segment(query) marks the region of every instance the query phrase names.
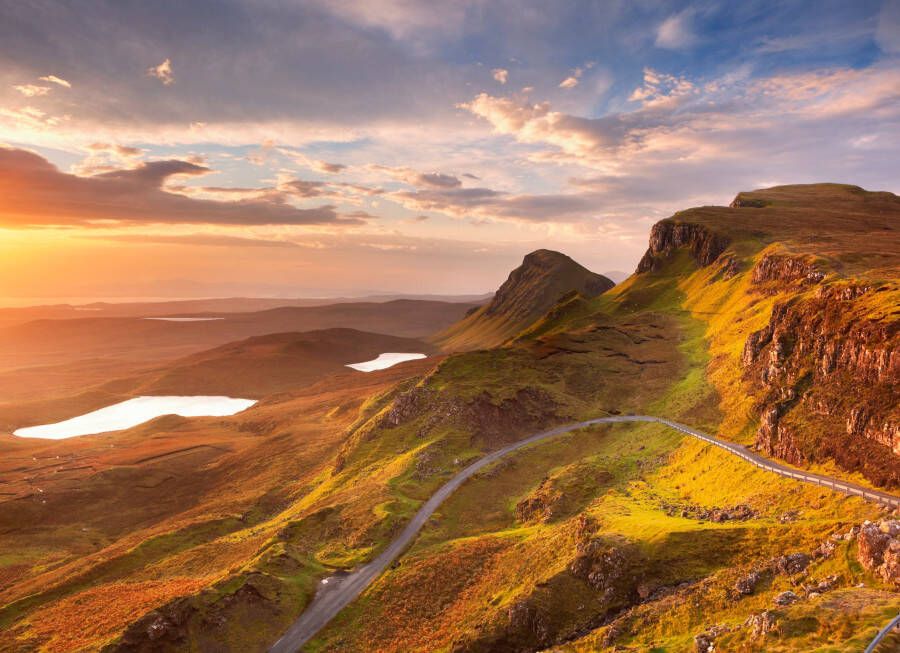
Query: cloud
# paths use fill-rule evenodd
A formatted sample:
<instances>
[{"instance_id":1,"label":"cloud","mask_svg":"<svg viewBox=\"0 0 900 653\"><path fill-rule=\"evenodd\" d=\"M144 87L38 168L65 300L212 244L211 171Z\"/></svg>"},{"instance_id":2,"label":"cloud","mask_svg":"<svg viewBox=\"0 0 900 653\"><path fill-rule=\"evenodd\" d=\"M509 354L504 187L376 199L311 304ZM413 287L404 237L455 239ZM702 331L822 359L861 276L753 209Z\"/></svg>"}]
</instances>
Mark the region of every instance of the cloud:
<instances>
[{"instance_id":1,"label":"cloud","mask_svg":"<svg viewBox=\"0 0 900 653\"><path fill-rule=\"evenodd\" d=\"M622 129L617 119L591 119L578 117L551 110L549 103L521 103L509 98L500 98L483 93L459 106L488 121L497 133L512 135L520 142L537 144L544 143L557 146L568 154L588 160L599 156L604 150L613 145Z\"/></svg>"},{"instance_id":2,"label":"cloud","mask_svg":"<svg viewBox=\"0 0 900 653\"><path fill-rule=\"evenodd\" d=\"M293 177L290 173L283 171L277 175L277 182L274 186L254 187L227 187L166 184L167 190L195 198L225 200L264 200L274 202L283 202L293 199L328 198L358 205L360 197L374 197L384 193L384 189L355 183L301 179ZM354 214L345 214L351 217L362 217Z\"/></svg>"},{"instance_id":3,"label":"cloud","mask_svg":"<svg viewBox=\"0 0 900 653\"><path fill-rule=\"evenodd\" d=\"M455 218L478 218L484 220L540 224L569 224L582 222L595 214L598 205L595 197L577 193L517 194L486 188L447 188L410 191L398 191L390 194L389 198L410 210L439 212Z\"/></svg>"},{"instance_id":4,"label":"cloud","mask_svg":"<svg viewBox=\"0 0 900 653\"><path fill-rule=\"evenodd\" d=\"M674 109L696 90L695 85L684 77L678 77L658 72L650 68L645 68L643 72L643 85L634 90L629 97L629 101L640 102L644 108L662 109L663 108Z\"/></svg>"},{"instance_id":5,"label":"cloud","mask_svg":"<svg viewBox=\"0 0 900 653\"><path fill-rule=\"evenodd\" d=\"M424 173L407 167L394 167L374 164L369 166L369 169L385 173L394 178L410 185L418 187L439 188L456 188L462 185L461 181L457 176L435 172Z\"/></svg>"},{"instance_id":6,"label":"cloud","mask_svg":"<svg viewBox=\"0 0 900 653\"><path fill-rule=\"evenodd\" d=\"M509 136L524 146L519 151L528 162L576 166L601 172L592 178L571 178L569 191L537 195L494 192L459 196L452 193L408 193L397 199L410 208L485 219L572 225L579 230L590 225L617 225L627 233L626 223L644 215L662 217L684 206L725 202L736 190L766 185L758 170L765 169L768 177L804 183L827 180L893 188L885 171L897 165L898 133L887 125L900 125L900 70L887 64L866 69L843 68L751 78L746 70L733 70L712 80L694 80L645 68L642 85L629 97L637 105L593 119L556 110L547 102L536 103L482 93L460 107L487 121L497 134ZM882 170L881 177L872 176L874 169ZM872 129L873 119L882 127Z\"/></svg>"},{"instance_id":7,"label":"cloud","mask_svg":"<svg viewBox=\"0 0 900 653\"><path fill-rule=\"evenodd\" d=\"M494 79L502 85L506 84L508 80L509 72L507 69L500 68L496 68L492 70L492 75Z\"/></svg>"},{"instance_id":8,"label":"cloud","mask_svg":"<svg viewBox=\"0 0 900 653\"><path fill-rule=\"evenodd\" d=\"M80 162L71 166L71 172L82 176L114 171L124 167L128 168L135 167L145 151L140 148L112 143L95 142L87 145L88 155Z\"/></svg>"},{"instance_id":9,"label":"cloud","mask_svg":"<svg viewBox=\"0 0 900 653\"><path fill-rule=\"evenodd\" d=\"M668 18L661 23L658 28L655 43L656 47L665 49L678 50L686 48L694 44L697 39L691 23L692 13L690 10L685 10Z\"/></svg>"},{"instance_id":10,"label":"cloud","mask_svg":"<svg viewBox=\"0 0 900 653\"><path fill-rule=\"evenodd\" d=\"M321 172L332 174L340 173L348 167L344 164L316 160L312 162L313 168Z\"/></svg>"},{"instance_id":11,"label":"cloud","mask_svg":"<svg viewBox=\"0 0 900 653\"><path fill-rule=\"evenodd\" d=\"M140 148L131 146L125 146L118 144L95 142L88 145L88 149L94 151L112 152L123 158L137 157L142 155L145 151Z\"/></svg>"},{"instance_id":12,"label":"cloud","mask_svg":"<svg viewBox=\"0 0 900 653\"><path fill-rule=\"evenodd\" d=\"M308 181L296 179L281 184L280 188L289 192L299 197L307 198L321 196L327 186L325 182L317 181Z\"/></svg>"},{"instance_id":13,"label":"cloud","mask_svg":"<svg viewBox=\"0 0 900 653\"><path fill-rule=\"evenodd\" d=\"M298 208L287 202L284 196L276 194L270 197L235 201L222 201L192 198L166 189L165 185L174 177L195 177L211 173L209 168L181 160L165 160L146 162L133 168L115 170L88 177L63 173L41 156L26 150L0 147L0 223L7 227L46 226L96 226L111 223L207 224L234 225L306 225L345 226L362 224L361 220L340 218L333 206L327 205L311 208Z\"/></svg>"},{"instance_id":14,"label":"cloud","mask_svg":"<svg viewBox=\"0 0 900 653\"><path fill-rule=\"evenodd\" d=\"M876 41L883 52L894 54L900 53L900 1L896 0L886 0L883 4L879 16L875 36Z\"/></svg>"},{"instance_id":15,"label":"cloud","mask_svg":"<svg viewBox=\"0 0 900 653\"><path fill-rule=\"evenodd\" d=\"M26 84L24 85L17 85L13 87L18 92L27 97L32 97L46 95L51 90L50 87L34 85L35 84Z\"/></svg>"},{"instance_id":16,"label":"cloud","mask_svg":"<svg viewBox=\"0 0 900 653\"><path fill-rule=\"evenodd\" d=\"M348 21L370 28L374 27L385 31L398 41L412 43L421 48L440 39L447 39L460 32L464 27L467 9L482 4L477 0L459 0L448 3L417 2L408 0L313 0L313 4L318 4Z\"/></svg>"},{"instance_id":17,"label":"cloud","mask_svg":"<svg viewBox=\"0 0 900 653\"><path fill-rule=\"evenodd\" d=\"M171 235L147 233L121 233L97 235L86 234L79 237L86 239L143 244L149 243L167 245L178 245L226 247L298 248L298 244L292 241L260 238L252 238L220 234L187 234Z\"/></svg>"},{"instance_id":18,"label":"cloud","mask_svg":"<svg viewBox=\"0 0 900 653\"><path fill-rule=\"evenodd\" d=\"M170 58L166 58L162 63L156 66L152 66L146 70L147 75L158 79L165 85L171 85L175 81Z\"/></svg>"},{"instance_id":19,"label":"cloud","mask_svg":"<svg viewBox=\"0 0 900 653\"><path fill-rule=\"evenodd\" d=\"M66 88L70 88L72 87L71 83L66 80L61 78L54 75L49 75L45 76L41 76L39 79L42 81L53 83Z\"/></svg>"},{"instance_id":20,"label":"cloud","mask_svg":"<svg viewBox=\"0 0 900 653\"><path fill-rule=\"evenodd\" d=\"M577 86L585 71L589 70L594 67L595 63L596 62L590 61L581 66L572 70L570 75L561 82L558 87L568 90L576 87ZM532 89L528 86L527 90L523 88L523 92L527 94Z\"/></svg>"},{"instance_id":21,"label":"cloud","mask_svg":"<svg viewBox=\"0 0 900 653\"><path fill-rule=\"evenodd\" d=\"M6 118L16 125L17 131L26 129L38 132L45 132L52 128L58 127L66 121L66 116L60 117L51 115L36 107L30 106L26 106L19 109L11 109L0 107L0 118Z\"/></svg>"},{"instance_id":22,"label":"cloud","mask_svg":"<svg viewBox=\"0 0 900 653\"><path fill-rule=\"evenodd\" d=\"M128 159L141 156L144 152L141 148L128 145L120 145L117 143L103 143L98 142L91 143L86 147L93 152L108 152L124 159Z\"/></svg>"},{"instance_id":23,"label":"cloud","mask_svg":"<svg viewBox=\"0 0 900 653\"><path fill-rule=\"evenodd\" d=\"M346 170L348 166L341 163L329 162L322 160L311 158L301 151L295 148L287 147L277 147L272 143L265 143L261 146L260 161L264 160L266 154L274 150L287 157L299 165L313 169L320 172L331 174L336 174Z\"/></svg>"}]
</instances>

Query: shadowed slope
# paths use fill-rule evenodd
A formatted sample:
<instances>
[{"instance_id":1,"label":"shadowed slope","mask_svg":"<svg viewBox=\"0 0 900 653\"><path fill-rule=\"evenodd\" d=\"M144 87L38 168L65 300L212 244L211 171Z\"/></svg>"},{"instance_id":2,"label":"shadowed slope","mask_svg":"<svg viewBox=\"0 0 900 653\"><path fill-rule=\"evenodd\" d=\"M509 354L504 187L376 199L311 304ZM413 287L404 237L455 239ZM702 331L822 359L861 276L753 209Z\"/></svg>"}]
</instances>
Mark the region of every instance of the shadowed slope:
<instances>
[{"instance_id":1,"label":"shadowed slope","mask_svg":"<svg viewBox=\"0 0 900 653\"><path fill-rule=\"evenodd\" d=\"M193 355L174 363L139 388L140 392L150 394L225 394L242 393L248 396L259 397L298 388L318 380L329 374L348 371L345 365L370 360L385 352L433 353L434 346L413 338L403 338L349 329L329 329L299 333L283 333L254 337Z\"/></svg>"}]
</instances>

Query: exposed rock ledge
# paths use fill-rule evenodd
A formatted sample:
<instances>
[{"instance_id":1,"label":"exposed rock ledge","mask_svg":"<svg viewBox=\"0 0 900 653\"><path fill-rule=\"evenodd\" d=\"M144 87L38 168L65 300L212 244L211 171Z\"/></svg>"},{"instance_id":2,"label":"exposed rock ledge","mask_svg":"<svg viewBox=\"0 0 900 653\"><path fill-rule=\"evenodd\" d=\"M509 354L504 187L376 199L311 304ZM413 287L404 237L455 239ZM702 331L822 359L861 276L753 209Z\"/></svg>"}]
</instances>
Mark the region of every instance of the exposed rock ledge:
<instances>
[{"instance_id":1,"label":"exposed rock ledge","mask_svg":"<svg viewBox=\"0 0 900 653\"><path fill-rule=\"evenodd\" d=\"M656 223L651 230L648 249L638 265L637 272L641 273L657 269L664 258L678 248L689 247L693 258L702 267L708 266L718 258L729 244L728 237L715 233L703 225L695 223L679 222L668 219Z\"/></svg>"}]
</instances>

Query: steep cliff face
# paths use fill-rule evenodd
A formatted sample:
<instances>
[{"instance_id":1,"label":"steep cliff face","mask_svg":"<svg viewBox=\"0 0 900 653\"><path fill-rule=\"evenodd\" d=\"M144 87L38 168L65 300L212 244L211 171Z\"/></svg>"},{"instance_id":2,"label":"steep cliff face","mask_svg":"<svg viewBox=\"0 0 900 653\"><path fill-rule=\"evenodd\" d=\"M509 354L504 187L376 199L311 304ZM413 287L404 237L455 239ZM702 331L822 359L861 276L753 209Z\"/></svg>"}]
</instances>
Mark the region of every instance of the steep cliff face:
<instances>
[{"instance_id":1,"label":"steep cliff face","mask_svg":"<svg viewBox=\"0 0 900 653\"><path fill-rule=\"evenodd\" d=\"M889 487L900 485L900 361L897 311L900 289L897 283L900 199L888 193L872 193L853 186L825 184L810 186L787 186L739 194L728 208L704 207L684 211L653 226L647 251L637 268L638 275L652 271L661 276L676 275L684 306L708 324L707 336L712 360L707 371L721 393L729 437L746 437L747 416L757 421L754 445L767 454L801 466L832 461L848 472L860 472L876 484ZM687 250L699 268L695 272L669 265L674 251Z\"/></svg>"},{"instance_id":2,"label":"steep cliff face","mask_svg":"<svg viewBox=\"0 0 900 653\"><path fill-rule=\"evenodd\" d=\"M722 254L729 244L729 238L714 231L701 224L677 221L672 218L656 223L651 230L648 249L638 265L636 272L640 273L658 269L662 261L675 250L682 247L688 247L695 261L702 267L710 265Z\"/></svg>"},{"instance_id":3,"label":"steep cliff face","mask_svg":"<svg viewBox=\"0 0 900 653\"><path fill-rule=\"evenodd\" d=\"M898 352L898 322L866 317L877 289L866 286L839 283L820 287L811 296L788 299L774 305L768 325L750 334L744 346L741 358L745 379L758 398L761 421L757 436L757 446L763 451L794 463L820 462L830 458L849 471L861 471L874 482L888 486L900 484L900 415L896 402L900 372L900 356ZM785 267L787 282L798 279L796 266Z\"/></svg>"}]
</instances>

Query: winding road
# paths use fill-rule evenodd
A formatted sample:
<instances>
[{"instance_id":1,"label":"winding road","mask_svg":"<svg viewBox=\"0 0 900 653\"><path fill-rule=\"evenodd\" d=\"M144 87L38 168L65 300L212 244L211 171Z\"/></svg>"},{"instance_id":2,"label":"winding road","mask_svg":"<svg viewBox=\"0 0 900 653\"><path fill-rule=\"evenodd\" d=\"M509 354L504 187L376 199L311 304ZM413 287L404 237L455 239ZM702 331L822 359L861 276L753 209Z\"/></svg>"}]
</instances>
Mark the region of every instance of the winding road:
<instances>
[{"instance_id":1,"label":"winding road","mask_svg":"<svg viewBox=\"0 0 900 653\"><path fill-rule=\"evenodd\" d=\"M411 543L427 521L441 504L467 480L484 468L511 452L552 437L598 424L630 422L657 422L723 449L762 469L796 480L826 487L835 491L900 508L900 497L866 488L829 477L797 470L771 461L749 450L744 446L722 440L674 421L659 417L638 415L624 415L597 418L558 427L538 433L488 454L465 468L439 489L418 511L397 538L377 557L369 563L348 574L338 575L324 579L313 601L280 639L269 649L270 653L295 653L346 606L362 593Z\"/></svg>"}]
</instances>

